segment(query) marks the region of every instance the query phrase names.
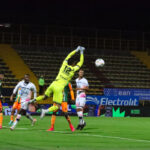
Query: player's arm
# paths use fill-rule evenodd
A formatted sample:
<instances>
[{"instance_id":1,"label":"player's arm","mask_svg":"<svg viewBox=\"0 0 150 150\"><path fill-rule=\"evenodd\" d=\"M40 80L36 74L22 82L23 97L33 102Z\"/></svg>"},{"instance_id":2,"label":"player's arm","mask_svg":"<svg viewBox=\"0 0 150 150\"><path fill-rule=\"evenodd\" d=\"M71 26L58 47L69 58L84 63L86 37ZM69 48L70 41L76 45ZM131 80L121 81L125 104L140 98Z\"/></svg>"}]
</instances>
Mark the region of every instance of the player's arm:
<instances>
[{"instance_id":1,"label":"player's arm","mask_svg":"<svg viewBox=\"0 0 150 150\"><path fill-rule=\"evenodd\" d=\"M83 64L84 60L84 52L85 48L83 47L81 47L80 50L80 61L77 63L75 67L73 67L74 71L76 71L80 69Z\"/></svg>"},{"instance_id":2,"label":"player's arm","mask_svg":"<svg viewBox=\"0 0 150 150\"><path fill-rule=\"evenodd\" d=\"M85 86L81 88L76 88L76 90L87 90L85 91L89 90L89 86Z\"/></svg>"},{"instance_id":3,"label":"player's arm","mask_svg":"<svg viewBox=\"0 0 150 150\"><path fill-rule=\"evenodd\" d=\"M63 64L68 64L68 60L80 50L81 46L79 46L75 49L77 50L74 50L68 54L68 55L63 62Z\"/></svg>"},{"instance_id":4,"label":"player's arm","mask_svg":"<svg viewBox=\"0 0 150 150\"><path fill-rule=\"evenodd\" d=\"M35 100L37 96L37 92L36 87L33 83L33 88L34 98Z\"/></svg>"},{"instance_id":5,"label":"player's arm","mask_svg":"<svg viewBox=\"0 0 150 150\"><path fill-rule=\"evenodd\" d=\"M71 100L75 100L74 93L71 83L68 84L70 90Z\"/></svg>"},{"instance_id":6,"label":"player's arm","mask_svg":"<svg viewBox=\"0 0 150 150\"><path fill-rule=\"evenodd\" d=\"M87 79L85 82L85 86L84 86L81 88L76 88L76 90L83 90L88 91L89 89L89 85Z\"/></svg>"},{"instance_id":7,"label":"player's arm","mask_svg":"<svg viewBox=\"0 0 150 150\"><path fill-rule=\"evenodd\" d=\"M10 97L10 101L13 101L14 96L16 96L16 94L19 88L20 84L20 82L19 82L14 89L12 95Z\"/></svg>"}]
</instances>

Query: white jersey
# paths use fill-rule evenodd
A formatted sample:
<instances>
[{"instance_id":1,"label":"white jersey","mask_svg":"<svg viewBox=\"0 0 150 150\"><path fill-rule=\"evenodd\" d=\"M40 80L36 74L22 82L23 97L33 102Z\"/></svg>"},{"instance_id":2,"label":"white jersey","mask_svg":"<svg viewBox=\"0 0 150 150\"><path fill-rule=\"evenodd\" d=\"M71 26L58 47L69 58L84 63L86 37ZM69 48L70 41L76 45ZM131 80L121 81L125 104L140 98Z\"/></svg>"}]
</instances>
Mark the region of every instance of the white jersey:
<instances>
[{"instance_id":1,"label":"white jersey","mask_svg":"<svg viewBox=\"0 0 150 150\"><path fill-rule=\"evenodd\" d=\"M37 94L35 85L31 82L27 83L26 84L24 80L23 80L19 82L16 86L13 91L13 94L19 94L21 99L21 103L27 101L25 100L31 99L31 92L35 93L34 94L34 100L36 98Z\"/></svg>"},{"instance_id":2,"label":"white jersey","mask_svg":"<svg viewBox=\"0 0 150 150\"><path fill-rule=\"evenodd\" d=\"M86 87L90 87L89 86L87 79L83 78L81 79L77 78L76 81L76 87L78 88L82 88L86 86ZM77 96L81 93L85 92L84 93L86 92L83 90L77 90Z\"/></svg>"}]
</instances>

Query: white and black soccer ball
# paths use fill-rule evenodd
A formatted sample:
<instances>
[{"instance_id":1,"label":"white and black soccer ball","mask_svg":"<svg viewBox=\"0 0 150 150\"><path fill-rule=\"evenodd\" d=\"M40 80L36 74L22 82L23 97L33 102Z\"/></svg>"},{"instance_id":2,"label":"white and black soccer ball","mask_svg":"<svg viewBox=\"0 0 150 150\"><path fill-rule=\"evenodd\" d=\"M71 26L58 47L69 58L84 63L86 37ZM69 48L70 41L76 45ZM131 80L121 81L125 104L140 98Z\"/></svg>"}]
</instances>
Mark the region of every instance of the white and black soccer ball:
<instances>
[{"instance_id":1,"label":"white and black soccer ball","mask_svg":"<svg viewBox=\"0 0 150 150\"><path fill-rule=\"evenodd\" d=\"M98 67L103 67L105 65L105 61L103 59L99 58L95 60L95 66Z\"/></svg>"}]
</instances>

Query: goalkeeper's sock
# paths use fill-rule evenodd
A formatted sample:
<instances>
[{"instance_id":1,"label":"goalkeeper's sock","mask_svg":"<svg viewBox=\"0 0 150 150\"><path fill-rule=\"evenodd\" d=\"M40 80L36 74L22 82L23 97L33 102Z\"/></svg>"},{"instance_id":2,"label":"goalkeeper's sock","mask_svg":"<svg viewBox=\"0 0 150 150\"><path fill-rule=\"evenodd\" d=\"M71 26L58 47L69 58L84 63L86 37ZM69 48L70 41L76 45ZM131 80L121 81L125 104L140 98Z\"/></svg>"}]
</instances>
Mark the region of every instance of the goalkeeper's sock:
<instances>
[{"instance_id":1,"label":"goalkeeper's sock","mask_svg":"<svg viewBox=\"0 0 150 150\"><path fill-rule=\"evenodd\" d=\"M36 99L36 101L39 101L44 99L44 95L40 95L42 96L38 96Z\"/></svg>"},{"instance_id":2,"label":"goalkeeper's sock","mask_svg":"<svg viewBox=\"0 0 150 150\"><path fill-rule=\"evenodd\" d=\"M56 115L52 115L51 120L51 128L54 128L56 117Z\"/></svg>"},{"instance_id":3,"label":"goalkeeper's sock","mask_svg":"<svg viewBox=\"0 0 150 150\"><path fill-rule=\"evenodd\" d=\"M55 112L60 108L56 105L54 105L49 108L47 109L51 112Z\"/></svg>"},{"instance_id":4,"label":"goalkeeper's sock","mask_svg":"<svg viewBox=\"0 0 150 150\"><path fill-rule=\"evenodd\" d=\"M0 113L0 126L2 126L3 118L3 113Z\"/></svg>"}]
</instances>

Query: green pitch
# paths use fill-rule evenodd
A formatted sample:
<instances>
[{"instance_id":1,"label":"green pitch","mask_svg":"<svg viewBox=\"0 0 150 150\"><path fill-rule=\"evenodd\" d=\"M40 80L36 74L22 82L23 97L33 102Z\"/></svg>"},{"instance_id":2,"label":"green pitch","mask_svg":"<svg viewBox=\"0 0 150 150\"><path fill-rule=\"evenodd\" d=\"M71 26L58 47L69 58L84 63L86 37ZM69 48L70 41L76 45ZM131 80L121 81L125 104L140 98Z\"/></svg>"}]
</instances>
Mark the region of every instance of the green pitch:
<instances>
[{"instance_id":1,"label":"green pitch","mask_svg":"<svg viewBox=\"0 0 150 150\"><path fill-rule=\"evenodd\" d=\"M23 117L14 131L10 131L8 127L9 117L4 116L3 128L0 132L0 150L150 150L150 118L116 118L94 117L85 117L86 123L87 121L87 126L81 131L75 131L73 134L70 130L67 122L64 117L56 117L55 132L45 132L50 126L50 116L45 117L42 121L38 118L40 117L36 117L38 121L33 128L32 126L31 128L30 121ZM78 121L78 117L71 117L72 123L76 128Z\"/></svg>"}]
</instances>

